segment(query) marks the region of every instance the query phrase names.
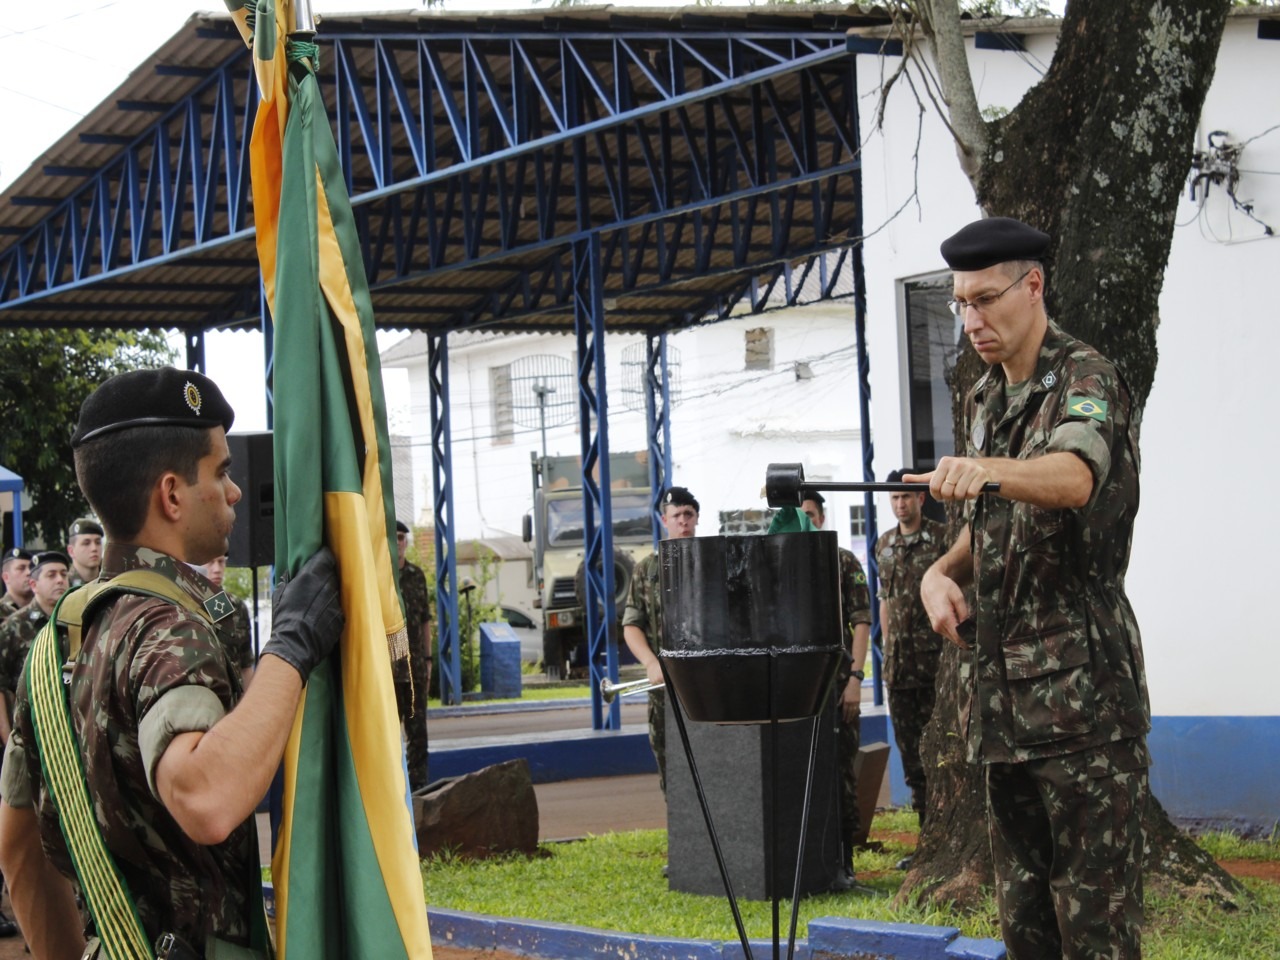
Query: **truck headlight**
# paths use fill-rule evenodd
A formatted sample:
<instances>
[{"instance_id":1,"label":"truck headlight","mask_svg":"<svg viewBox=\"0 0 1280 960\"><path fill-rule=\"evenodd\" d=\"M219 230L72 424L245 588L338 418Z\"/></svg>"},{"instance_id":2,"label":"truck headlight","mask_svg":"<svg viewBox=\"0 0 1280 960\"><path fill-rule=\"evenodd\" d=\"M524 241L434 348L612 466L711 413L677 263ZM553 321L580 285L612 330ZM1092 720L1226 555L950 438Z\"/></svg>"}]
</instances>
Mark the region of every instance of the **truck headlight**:
<instances>
[{"instance_id":1,"label":"truck headlight","mask_svg":"<svg viewBox=\"0 0 1280 960\"><path fill-rule=\"evenodd\" d=\"M562 628L574 626L575 618L573 613L569 611L551 613L548 618L549 624L552 628Z\"/></svg>"}]
</instances>

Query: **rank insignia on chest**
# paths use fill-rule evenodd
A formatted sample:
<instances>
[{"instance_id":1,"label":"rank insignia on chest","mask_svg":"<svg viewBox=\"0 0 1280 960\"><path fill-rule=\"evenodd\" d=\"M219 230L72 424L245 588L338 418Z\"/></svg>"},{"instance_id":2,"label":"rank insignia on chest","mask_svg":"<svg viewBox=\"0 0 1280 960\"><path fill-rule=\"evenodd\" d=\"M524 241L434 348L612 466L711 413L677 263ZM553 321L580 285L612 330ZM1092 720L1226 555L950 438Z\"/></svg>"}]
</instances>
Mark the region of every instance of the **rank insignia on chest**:
<instances>
[{"instance_id":1,"label":"rank insignia on chest","mask_svg":"<svg viewBox=\"0 0 1280 960\"><path fill-rule=\"evenodd\" d=\"M1054 371L1050 371L1041 379L1042 386L1047 389L1051 388L1056 384L1057 380L1056 375Z\"/></svg>"},{"instance_id":2,"label":"rank insignia on chest","mask_svg":"<svg viewBox=\"0 0 1280 960\"><path fill-rule=\"evenodd\" d=\"M1081 417L1094 419L1101 422L1105 422L1107 415L1108 406L1105 401L1084 397L1073 397L1068 400L1067 405L1068 414L1073 417Z\"/></svg>"},{"instance_id":3,"label":"rank insignia on chest","mask_svg":"<svg viewBox=\"0 0 1280 960\"><path fill-rule=\"evenodd\" d=\"M203 601L203 606L214 622L218 622L232 614L234 610L234 605L227 592L223 591Z\"/></svg>"}]
</instances>

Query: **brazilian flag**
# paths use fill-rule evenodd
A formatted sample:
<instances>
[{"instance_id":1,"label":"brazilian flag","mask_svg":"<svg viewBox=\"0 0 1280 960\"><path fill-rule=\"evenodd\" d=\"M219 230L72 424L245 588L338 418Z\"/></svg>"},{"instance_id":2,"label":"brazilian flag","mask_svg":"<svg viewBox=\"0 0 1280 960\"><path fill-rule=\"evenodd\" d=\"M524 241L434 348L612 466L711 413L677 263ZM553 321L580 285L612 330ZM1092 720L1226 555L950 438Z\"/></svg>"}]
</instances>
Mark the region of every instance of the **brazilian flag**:
<instances>
[{"instance_id":1,"label":"brazilian flag","mask_svg":"<svg viewBox=\"0 0 1280 960\"><path fill-rule=\"evenodd\" d=\"M250 146L258 252L274 330L276 562L280 572L293 572L325 542L338 558L346 626L338 651L312 672L285 753L284 814L272 863L276 896L277 954L285 960L430 960L431 947L404 769L391 666L391 649L403 650L406 630L395 578L391 464L371 303L351 208L316 74L317 49L312 44L284 42L293 17L288 2L261 1L254 10L227 0L241 32L252 46L261 99Z\"/></svg>"}]
</instances>

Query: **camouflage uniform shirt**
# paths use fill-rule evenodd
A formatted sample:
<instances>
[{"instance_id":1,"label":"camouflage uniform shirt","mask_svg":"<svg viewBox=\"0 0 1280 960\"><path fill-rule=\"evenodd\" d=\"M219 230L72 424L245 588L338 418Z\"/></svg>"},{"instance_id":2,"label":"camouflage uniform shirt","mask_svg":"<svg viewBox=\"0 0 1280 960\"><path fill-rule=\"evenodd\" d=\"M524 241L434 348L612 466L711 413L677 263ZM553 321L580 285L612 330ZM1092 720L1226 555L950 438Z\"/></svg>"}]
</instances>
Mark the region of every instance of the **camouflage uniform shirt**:
<instances>
[{"instance_id":1,"label":"camouflage uniform shirt","mask_svg":"<svg viewBox=\"0 0 1280 960\"><path fill-rule=\"evenodd\" d=\"M3 596L0 596L0 621L6 619L18 611L22 606L15 597L6 592Z\"/></svg>"},{"instance_id":2,"label":"camouflage uniform shirt","mask_svg":"<svg viewBox=\"0 0 1280 960\"><path fill-rule=\"evenodd\" d=\"M1061 451L1073 452L1089 466L1095 480L1092 495L1083 508L1052 510L989 495L972 502L969 508L976 598L976 642L960 676L969 696L961 698L961 728L966 732L971 759L1000 764L1059 756L1113 743L1146 762L1142 736L1149 728L1149 707L1139 630L1123 586L1139 495L1138 454L1128 390L1112 363L1050 322L1035 371L1021 391L1007 391L1003 367L995 366L971 389L965 410L967 455L1029 459Z\"/></svg>"},{"instance_id":3,"label":"camouflage uniform shirt","mask_svg":"<svg viewBox=\"0 0 1280 960\"><path fill-rule=\"evenodd\" d=\"M631 580L627 603L622 618L622 626L636 626L644 632L652 650L657 654L661 648L661 631L662 617L659 555L655 553L644 557L635 566Z\"/></svg>"},{"instance_id":4,"label":"camouflage uniform shirt","mask_svg":"<svg viewBox=\"0 0 1280 960\"><path fill-rule=\"evenodd\" d=\"M257 836L250 817L218 845L203 845L190 840L157 797L154 777L158 761L173 738L183 732L206 731L234 707L241 694L239 671L231 659L224 630L170 602L146 596L122 595L104 602L85 626L83 647L72 672L70 703L90 795L105 842L128 885L149 939L173 931L198 948L212 935L242 946L248 944L253 886L259 882ZM14 732L6 752L0 787L7 802L16 807L36 807L46 854L65 875L74 876L51 797L44 788L25 689L18 693ZM165 575L200 602L216 595L211 585L186 565L154 550L114 543L107 546L103 569L108 577L134 568L149 568Z\"/></svg>"},{"instance_id":5,"label":"camouflage uniform shirt","mask_svg":"<svg viewBox=\"0 0 1280 960\"><path fill-rule=\"evenodd\" d=\"M234 613L224 621L220 622L219 626L228 625L225 630L220 630L226 637L232 662L242 669L255 667L255 659L253 647L251 619L247 603L242 599L228 595L234 606Z\"/></svg>"},{"instance_id":6,"label":"camouflage uniform shirt","mask_svg":"<svg viewBox=\"0 0 1280 960\"><path fill-rule=\"evenodd\" d=\"M5 620L0 628L0 689L14 696L18 689L18 682L32 641L48 620L48 616L34 599Z\"/></svg>"},{"instance_id":7,"label":"camouflage uniform shirt","mask_svg":"<svg viewBox=\"0 0 1280 960\"><path fill-rule=\"evenodd\" d=\"M843 642L846 652L852 652L852 629L859 624L868 624L872 622L870 593L865 572L860 562L853 553L843 548L838 548L842 617L844 628ZM840 661L837 673L837 697L852 675L851 656L843 656Z\"/></svg>"},{"instance_id":8,"label":"camouflage uniform shirt","mask_svg":"<svg viewBox=\"0 0 1280 960\"><path fill-rule=\"evenodd\" d=\"M399 572L399 583L404 605L411 659L429 656L423 645L425 630L431 619L429 597L425 575L421 568L406 560Z\"/></svg>"},{"instance_id":9,"label":"camouflage uniform shirt","mask_svg":"<svg viewBox=\"0 0 1280 960\"><path fill-rule=\"evenodd\" d=\"M947 549L944 524L922 516L920 528L913 534L904 536L896 525L879 538L875 547L880 586L878 596L884 603L888 621L881 626L884 633L884 680L887 685L902 689L934 686L943 639L932 630L920 596L920 583L925 572Z\"/></svg>"}]
</instances>

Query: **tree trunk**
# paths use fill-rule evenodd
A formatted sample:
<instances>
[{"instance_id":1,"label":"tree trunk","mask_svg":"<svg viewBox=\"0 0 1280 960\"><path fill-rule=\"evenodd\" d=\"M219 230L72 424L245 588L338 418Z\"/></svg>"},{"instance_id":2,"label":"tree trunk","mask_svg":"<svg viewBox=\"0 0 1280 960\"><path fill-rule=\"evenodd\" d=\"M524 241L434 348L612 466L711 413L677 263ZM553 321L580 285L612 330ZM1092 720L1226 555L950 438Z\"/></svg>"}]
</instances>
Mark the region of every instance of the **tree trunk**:
<instances>
[{"instance_id":1,"label":"tree trunk","mask_svg":"<svg viewBox=\"0 0 1280 960\"><path fill-rule=\"evenodd\" d=\"M1201 107L1212 77L1230 0L1070 0L1050 70L1009 115L988 124L986 154L972 178L977 199L988 215L1012 216L1047 231L1052 238L1047 302L1049 313L1063 328L1096 347L1117 365L1132 391L1137 424L1155 377L1159 295L1173 234L1175 211L1188 166ZM964 740L956 734L959 652L949 647L939 666L937 707L921 748L930 774L927 826L899 897L973 903L992 876L980 767L966 762ZM1145 819L1147 834L1146 865L1148 888L1172 887L1229 899L1240 887L1170 821L1162 806L1153 799ZM954 377L956 420L963 396L985 368L966 344Z\"/></svg>"}]
</instances>

